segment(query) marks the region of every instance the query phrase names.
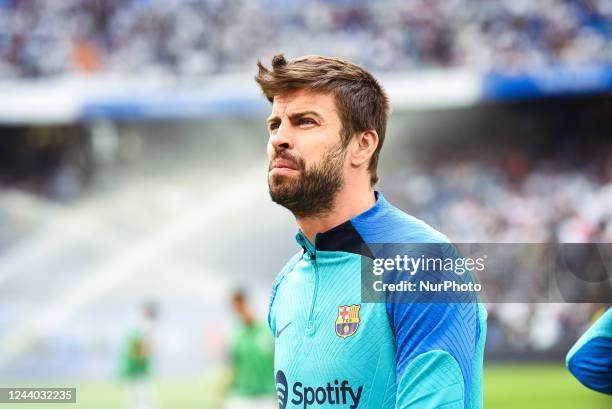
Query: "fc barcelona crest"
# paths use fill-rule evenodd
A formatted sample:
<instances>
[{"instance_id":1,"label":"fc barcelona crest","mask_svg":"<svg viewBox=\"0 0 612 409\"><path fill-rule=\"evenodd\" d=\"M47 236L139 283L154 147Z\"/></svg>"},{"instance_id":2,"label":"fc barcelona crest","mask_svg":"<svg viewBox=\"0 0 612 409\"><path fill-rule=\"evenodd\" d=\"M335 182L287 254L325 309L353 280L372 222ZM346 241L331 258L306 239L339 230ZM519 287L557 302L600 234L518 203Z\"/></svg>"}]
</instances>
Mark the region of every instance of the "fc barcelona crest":
<instances>
[{"instance_id":1,"label":"fc barcelona crest","mask_svg":"<svg viewBox=\"0 0 612 409\"><path fill-rule=\"evenodd\" d=\"M344 339L353 335L357 331L360 322L359 313L361 305L353 305L349 306L339 306L338 316L336 320L336 334L340 337Z\"/></svg>"}]
</instances>

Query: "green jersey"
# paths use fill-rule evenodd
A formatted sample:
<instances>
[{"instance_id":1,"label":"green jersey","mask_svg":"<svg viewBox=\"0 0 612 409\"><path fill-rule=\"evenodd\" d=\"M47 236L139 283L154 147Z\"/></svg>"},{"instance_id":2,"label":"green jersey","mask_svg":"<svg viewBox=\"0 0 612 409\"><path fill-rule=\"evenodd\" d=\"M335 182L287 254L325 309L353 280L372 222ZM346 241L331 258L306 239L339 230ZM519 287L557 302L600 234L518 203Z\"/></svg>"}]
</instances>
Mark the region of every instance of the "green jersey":
<instances>
[{"instance_id":1,"label":"green jersey","mask_svg":"<svg viewBox=\"0 0 612 409\"><path fill-rule=\"evenodd\" d=\"M142 378L150 375L151 359L151 340L146 331L137 328L130 331L124 343L121 355L121 375L129 379Z\"/></svg>"},{"instance_id":2,"label":"green jersey","mask_svg":"<svg viewBox=\"0 0 612 409\"><path fill-rule=\"evenodd\" d=\"M274 395L275 387L273 378L274 342L267 325L257 322L250 326L239 324L234 330L231 341L231 352L233 364L233 380L231 388L232 394L245 397L264 395Z\"/></svg>"}]
</instances>

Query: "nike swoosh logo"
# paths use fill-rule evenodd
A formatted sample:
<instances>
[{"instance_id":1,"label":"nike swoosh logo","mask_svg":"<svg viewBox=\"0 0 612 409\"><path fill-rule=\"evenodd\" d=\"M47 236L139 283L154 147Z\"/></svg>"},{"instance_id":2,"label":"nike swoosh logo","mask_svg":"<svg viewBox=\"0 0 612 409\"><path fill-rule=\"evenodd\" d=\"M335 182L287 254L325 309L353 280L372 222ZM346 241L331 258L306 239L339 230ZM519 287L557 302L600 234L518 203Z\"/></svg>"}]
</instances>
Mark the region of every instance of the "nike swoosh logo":
<instances>
[{"instance_id":1,"label":"nike swoosh logo","mask_svg":"<svg viewBox=\"0 0 612 409\"><path fill-rule=\"evenodd\" d=\"M279 338L282 333L291 323L291 320L290 322L286 324L283 328L277 331L276 338Z\"/></svg>"}]
</instances>

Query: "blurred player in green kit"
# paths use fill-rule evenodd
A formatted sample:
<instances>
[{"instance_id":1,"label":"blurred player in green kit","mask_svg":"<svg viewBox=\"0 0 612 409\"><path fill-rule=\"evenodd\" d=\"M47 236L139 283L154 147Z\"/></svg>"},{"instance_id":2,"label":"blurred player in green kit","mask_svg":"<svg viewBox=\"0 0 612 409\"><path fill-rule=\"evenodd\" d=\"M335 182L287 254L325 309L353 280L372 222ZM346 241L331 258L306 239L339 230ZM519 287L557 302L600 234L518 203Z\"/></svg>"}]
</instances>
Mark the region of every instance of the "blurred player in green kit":
<instances>
[{"instance_id":1,"label":"blurred player in green kit","mask_svg":"<svg viewBox=\"0 0 612 409\"><path fill-rule=\"evenodd\" d=\"M157 306L151 302L143 304L142 310L136 320L131 326L124 341L121 352L121 377L127 381L128 403L127 407L131 409L153 409L157 407L156 400L154 396L151 377L151 367L154 331L158 313Z\"/></svg>"},{"instance_id":2,"label":"blurred player in green kit","mask_svg":"<svg viewBox=\"0 0 612 409\"><path fill-rule=\"evenodd\" d=\"M266 323L256 320L253 313L249 307L246 296L242 291L236 291L232 296L232 306L237 316L238 321L234 328L230 339L232 375L229 397L225 405L225 409L271 409L276 407L275 386L273 374L274 361L274 342Z\"/></svg>"}]
</instances>

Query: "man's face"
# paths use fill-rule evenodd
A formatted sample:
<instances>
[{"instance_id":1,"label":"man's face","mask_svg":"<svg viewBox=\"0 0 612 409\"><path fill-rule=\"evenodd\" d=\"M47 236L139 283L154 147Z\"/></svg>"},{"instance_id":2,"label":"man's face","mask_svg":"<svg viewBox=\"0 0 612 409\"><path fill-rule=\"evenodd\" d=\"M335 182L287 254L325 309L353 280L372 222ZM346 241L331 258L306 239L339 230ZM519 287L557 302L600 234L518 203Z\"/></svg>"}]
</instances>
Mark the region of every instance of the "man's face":
<instances>
[{"instance_id":1,"label":"man's face","mask_svg":"<svg viewBox=\"0 0 612 409\"><path fill-rule=\"evenodd\" d=\"M267 150L270 161L268 179L270 194L273 201L287 208L297 216L315 216L324 214L331 209L336 195L343 185L346 153L345 148L341 141L342 124L335 105L334 95L302 90L277 96L273 99L272 112L267 122L270 135Z\"/></svg>"}]
</instances>

